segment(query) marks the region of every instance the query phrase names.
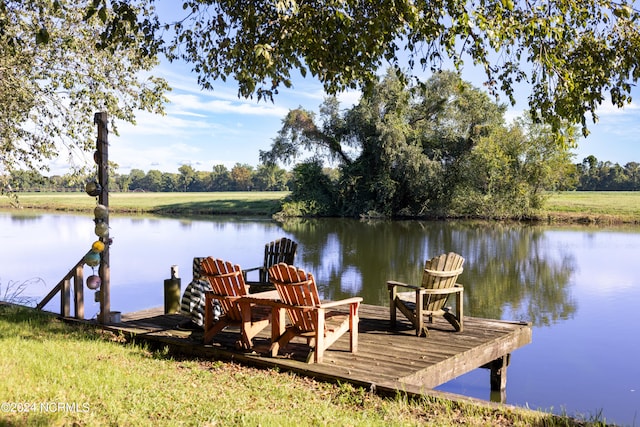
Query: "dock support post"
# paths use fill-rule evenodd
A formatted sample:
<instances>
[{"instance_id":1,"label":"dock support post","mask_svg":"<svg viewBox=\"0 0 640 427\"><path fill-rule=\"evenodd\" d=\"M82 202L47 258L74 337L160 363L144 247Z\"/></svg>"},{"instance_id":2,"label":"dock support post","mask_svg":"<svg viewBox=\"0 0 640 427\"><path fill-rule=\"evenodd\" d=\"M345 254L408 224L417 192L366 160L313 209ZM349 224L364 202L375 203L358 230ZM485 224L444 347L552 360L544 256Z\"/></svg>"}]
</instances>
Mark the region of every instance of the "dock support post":
<instances>
[{"instance_id":1,"label":"dock support post","mask_svg":"<svg viewBox=\"0 0 640 427\"><path fill-rule=\"evenodd\" d=\"M508 366L510 359L510 354L507 354L497 359L496 359L489 364L490 374L491 396L491 401L498 401L504 403L506 399L507 366ZM499 398L495 395L499 394Z\"/></svg>"}]
</instances>

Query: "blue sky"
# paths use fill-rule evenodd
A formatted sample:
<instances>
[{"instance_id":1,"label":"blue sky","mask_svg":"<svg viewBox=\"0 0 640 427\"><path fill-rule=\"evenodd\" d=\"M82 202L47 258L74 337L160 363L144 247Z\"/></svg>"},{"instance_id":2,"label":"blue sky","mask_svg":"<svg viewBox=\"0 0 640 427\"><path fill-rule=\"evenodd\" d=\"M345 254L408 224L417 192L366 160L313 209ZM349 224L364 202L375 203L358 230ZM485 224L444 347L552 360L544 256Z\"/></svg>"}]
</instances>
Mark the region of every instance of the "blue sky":
<instances>
[{"instance_id":1,"label":"blue sky","mask_svg":"<svg viewBox=\"0 0 640 427\"><path fill-rule=\"evenodd\" d=\"M211 171L214 165L224 164L229 170L236 162L255 166L259 165L259 150L268 150L281 125L281 121L289 110L300 106L316 112L325 95L319 82L311 78L295 79L293 88L280 90L272 102L237 98L237 88L232 79L218 84L213 91L202 91L188 65L181 63L163 63L154 71L155 75L165 78L174 89L168 95L170 102L166 107L166 116L138 113L136 126L122 122L119 126L120 137L110 134L110 160L119 165L119 173L129 173L131 169L156 170L176 173L181 165L188 164L198 171ZM635 101L623 109L614 108L607 100L599 111L599 123L590 125L591 135L580 140L574 161L581 162L587 155L593 155L602 161L609 161L623 165L632 161L640 162L640 91L634 87ZM516 95L521 101L507 113L507 118L519 116L526 107L528 89L525 85L519 89ZM357 102L360 93L352 91L340 94L341 105L346 108ZM462 77L480 88L484 77L476 73L463 71ZM64 173L66 158L60 158L52 164L51 173ZM85 157L88 165L93 163L89 152Z\"/></svg>"}]
</instances>

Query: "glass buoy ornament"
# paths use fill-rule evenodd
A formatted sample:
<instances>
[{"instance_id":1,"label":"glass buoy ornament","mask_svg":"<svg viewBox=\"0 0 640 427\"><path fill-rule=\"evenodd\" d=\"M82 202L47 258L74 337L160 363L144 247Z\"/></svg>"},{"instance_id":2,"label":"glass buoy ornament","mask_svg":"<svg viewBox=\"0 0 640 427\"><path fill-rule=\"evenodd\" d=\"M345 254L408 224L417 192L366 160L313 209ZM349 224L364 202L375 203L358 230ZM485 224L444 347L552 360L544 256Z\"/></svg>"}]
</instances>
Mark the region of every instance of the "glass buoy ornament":
<instances>
[{"instance_id":1,"label":"glass buoy ornament","mask_svg":"<svg viewBox=\"0 0 640 427\"><path fill-rule=\"evenodd\" d=\"M98 204L94 209L94 215L95 219L100 220L106 220L108 216L108 208L102 204Z\"/></svg>"},{"instance_id":2,"label":"glass buoy ornament","mask_svg":"<svg viewBox=\"0 0 640 427\"><path fill-rule=\"evenodd\" d=\"M99 253L103 252L105 248L105 244L101 241L97 240L99 241L95 241L92 245L92 251Z\"/></svg>"},{"instance_id":3,"label":"glass buoy ornament","mask_svg":"<svg viewBox=\"0 0 640 427\"><path fill-rule=\"evenodd\" d=\"M100 195L102 191L102 188L100 184L96 181L95 180L91 180L86 183L85 188L86 193L90 196L95 197Z\"/></svg>"},{"instance_id":4,"label":"glass buoy ornament","mask_svg":"<svg viewBox=\"0 0 640 427\"><path fill-rule=\"evenodd\" d=\"M89 266L94 267L98 266L100 263L101 258L99 253L98 253L91 250L84 256L83 260L85 264Z\"/></svg>"},{"instance_id":5,"label":"glass buoy ornament","mask_svg":"<svg viewBox=\"0 0 640 427\"><path fill-rule=\"evenodd\" d=\"M96 236L104 238L108 237L109 232L109 228L107 223L103 222L97 222L94 229Z\"/></svg>"},{"instance_id":6,"label":"glass buoy ornament","mask_svg":"<svg viewBox=\"0 0 640 427\"><path fill-rule=\"evenodd\" d=\"M100 288L101 284L101 278L97 275L94 274L89 276L86 281L86 284L89 289L94 290Z\"/></svg>"}]
</instances>

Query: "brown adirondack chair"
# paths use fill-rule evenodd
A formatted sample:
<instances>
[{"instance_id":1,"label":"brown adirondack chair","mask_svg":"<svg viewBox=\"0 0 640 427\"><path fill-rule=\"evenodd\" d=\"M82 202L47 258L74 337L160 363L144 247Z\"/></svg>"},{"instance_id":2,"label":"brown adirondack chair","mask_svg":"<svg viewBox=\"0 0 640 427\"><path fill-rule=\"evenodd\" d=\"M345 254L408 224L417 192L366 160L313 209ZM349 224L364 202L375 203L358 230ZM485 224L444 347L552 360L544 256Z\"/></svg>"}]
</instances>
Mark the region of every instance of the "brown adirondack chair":
<instances>
[{"instance_id":1,"label":"brown adirondack chair","mask_svg":"<svg viewBox=\"0 0 640 427\"><path fill-rule=\"evenodd\" d=\"M241 267L230 262L209 257L202 260L202 269L203 277L210 283L212 290L205 292L205 306L204 335L203 342L211 345L214 336L229 326L241 326L241 339L237 344L244 349L250 349L252 345L252 339L263 329L269 325L270 309L254 310L249 306L251 310L251 321L243 323L242 314L237 300L248 294L248 288L245 283ZM222 313L217 321L214 320L213 305L214 300L218 300L222 309Z\"/></svg>"},{"instance_id":2,"label":"brown adirondack chair","mask_svg":"<svg viewBox=\"0 0 640 427\"><path fill-rule=\"evenodd\" d=\"M464 258L455 253L451 252L437 256L425 262L421 286L411 285L395 281L388 281L387 285L390 298L390 318L392 327L396 327L396 310L400 310L411 322L416 330L416 336L428 336L428 330L423 320L423 316L428 316L429 322L433 323L433 316L442 316L458 331L463 331L463 286L456 283L458 277L463 271ZM445 307L448 298L453 292L456 296L456 312L454 316L449 307ZM398 288L405 288L413 290L416 298L405 299L403 294L398 292Z\"/></svg>"},{"instance_id":3,"label":"brown adirondack chair","mask_svg":"<svg viewBox=\"0 0 640 427\"><path fill-rule=\"evenodd\" d=\"M259 267L255 267L243 270L245 281L250 287L250 293L259 292L273 289L273 286L269 280L268 271L270 267L279 263L293 264L298 246L296 242L290 239L284 237L265 244L263 265ZM247 273L258 271L258 281L247 281Z\"/></svg>"},{"instance_id":4,"label":"brown adirondack chair","mask_svg":"<svg viewBox=\"0 0 640 427\"><path fill-rule=\"evenodd\" d=\"M312 362L321 363L326 350L348 331L350 332L350 352L357 353L358 339L358 326L359 320L358 309L363 298L354 297L338 301L321 302L313 275L294 266L283 263L279 263L269 268L269 277L279 294L282 305L292 323L284 328L284 333L272 343L271 351L273 356L277 355L279 349L285 347L294 337L302 337L307 339L307 343L312 349L307 359L308 363ZM340 306L348 307L348 311L328 311Z\"/></svg>"}]
</instances>

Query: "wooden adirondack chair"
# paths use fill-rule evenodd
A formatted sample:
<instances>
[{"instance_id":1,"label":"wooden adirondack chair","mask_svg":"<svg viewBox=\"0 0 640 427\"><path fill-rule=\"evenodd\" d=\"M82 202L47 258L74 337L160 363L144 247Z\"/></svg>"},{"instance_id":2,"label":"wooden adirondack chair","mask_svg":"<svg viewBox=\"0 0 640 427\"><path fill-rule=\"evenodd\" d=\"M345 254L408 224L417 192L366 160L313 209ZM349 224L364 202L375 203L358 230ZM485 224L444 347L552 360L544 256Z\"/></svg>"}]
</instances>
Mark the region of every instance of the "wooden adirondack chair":
<instances>
[{"instance_id":1,"label":"wooden adirondack chair","mask_svg":"<svg viewBox=\"0 0 640 427\"><path fill-rule=\"evenodd\" d=\"M463 270L464 257L452 252L447 254L443 254L426 261L421 286L411 285L395 281L388 281L387 285L390 298L390 318L392 327L396 327L396 310L400 310L411 322L416 330L416 336L428 336L428 330L423 321L423 315L429 316L429 322L433 323L433 316L443 316L458 332L463 330L463 286L455 282ZM456 314L451 313L449 307L445 307L448 298L452 293L456 293ZM398 292L398 288L405 288L412 289L415 293L415 298L411 300L404 299L402 294Z\"/></svg>"},{"instance_id":2,"label":"wooden adirondack chair","mask_svg":"<svg viewBox=\"0 0 640 427\"><path fill-rule=\"evenodd\" d=\"M268 276L268 268L279 263L293 264L298 246L296 242L290 239L284 237L265 244L263 265L259 267L255 267L243 270L245 281L250 287L250 292L259 292L268 290L273 288ZM258 281L247 281L247 272L258 271Z\"/></svg>"},{"instance_id":3,"label":"wooden adirondack chair","mask_svg":"<svg viewBox=\"0 0 640 427\"><path fill-rule=\"evenodd\" d=\"M270 310L251 310L251 322L243 324L243 320L237 300L248 294L248 288L245 282L240 266L218 259L209 256L202 261L202 277L209 281L212 291L205 292L204 344L209 344L213 342L213 337L228 326L240 326L242 330L242 337L238 344L241 348L248 349L252 348L252 339L263 329L269 325ZM214 298L221 304L222 314L217 321L214 320L213 305Z\"/></svg>"},{"instance_id":4,"label":"wooden adirondack chair","mask_svg":"<svg viewBox=\"0 0 640 427\"><path fill-rule=\"evenodd\" d=\"M271 351L273 356L277 355L279 349L284 347L294 338L299 336L307 339L307 343L312 349L307 359L309 364L312 360L321 364L325 350L337 341L345 332L350 331L350 352L357 353L358 339L358 326L359 320L358 309L363 298L354 297L338 301L321 302L313 275L291 265L279 263L269 268L269 277L278 292L291 324L285 327L284 333L272 343ZM339 306L348 306L349 311L328 311Z\"/></svg>"}]
</instances>

